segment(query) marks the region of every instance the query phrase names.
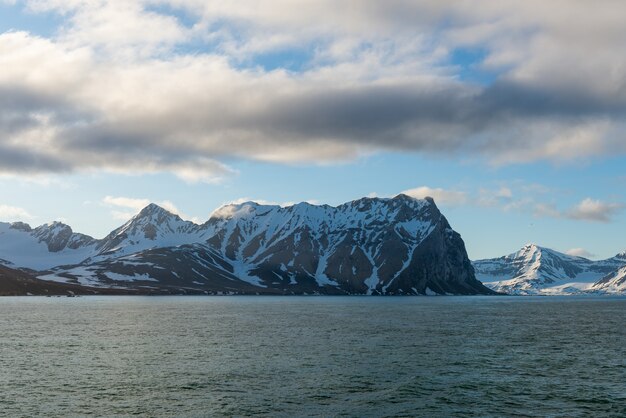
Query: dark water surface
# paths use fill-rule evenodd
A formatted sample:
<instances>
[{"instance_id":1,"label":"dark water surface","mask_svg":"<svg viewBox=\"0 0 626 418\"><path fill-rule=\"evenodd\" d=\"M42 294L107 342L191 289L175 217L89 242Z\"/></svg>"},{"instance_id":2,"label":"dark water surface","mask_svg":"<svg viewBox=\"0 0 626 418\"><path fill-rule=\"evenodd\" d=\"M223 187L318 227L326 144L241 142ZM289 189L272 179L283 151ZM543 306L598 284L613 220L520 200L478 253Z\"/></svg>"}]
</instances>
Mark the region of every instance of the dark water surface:
<instances>
[{"instance_id":1,"label":"dark water surface","mask_svg":"<svg viewBox=\"0 0 626 418\"><path fill-rule=\"evenodd\" d=\"M578 297L113 297L41 298L0 298L0 414L7 416L249 416L480 416L541 416L572 417L626 416L626 298Z\"/></svg>"}]
</instances>

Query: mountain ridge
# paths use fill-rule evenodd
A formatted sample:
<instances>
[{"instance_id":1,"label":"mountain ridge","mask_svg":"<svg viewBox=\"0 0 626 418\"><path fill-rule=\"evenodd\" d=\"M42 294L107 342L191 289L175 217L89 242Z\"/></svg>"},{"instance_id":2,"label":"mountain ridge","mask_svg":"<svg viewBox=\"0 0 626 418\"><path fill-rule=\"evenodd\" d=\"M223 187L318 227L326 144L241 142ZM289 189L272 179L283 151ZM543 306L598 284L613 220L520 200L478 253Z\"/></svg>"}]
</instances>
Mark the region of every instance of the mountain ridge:
<instances>
[{"instance_id":1,"label":"mountain ridge","mask_svg":"<svg viewBox=\"0 0 626 418\"><path fill-rule=\"evenodd\" d=\"M83 245L73 249L66 245L58 252L47 252L51 261L60 255L75 261L68 263L40 262L41 279L99 287L138 287L153 288L164 284L192 289L204 288L211 291L232 292L241 289L275 293L378 294L488 294L493 293L476 280L462 238L451 227L432 199L416 199L403 194L390 198L362 198L335 206L300 203L285 207L248 202L224 205L214 211L206 222L199 224L187 221L155 204L148 205L127 222L100 240L83 238ZM0 258L12 261L2 249L6 247L0 238ZM14 266L34 268L30 266L14 262ZM35 237L24 227L21 232Z\"/></svg>"},{"instance_id":2,"label":"mountain ridge","mask_svg":"<svg viewBox=\"0 0 626 418\"><path fill-rule=\"evenodd\" d=\"M551 249L533 244L527 244L518 251L498 258L478 260L472 261L478 279L482 281L485 285L497 291L514 294L530 295L537 294L574 294L599 292L603 289L607 292L611 289L619 289L613 286L597 287L596 283L626 265L626 258L622 252L608 259L593 261L583 257L565 254Z\"/></svg>"}]
</instances>

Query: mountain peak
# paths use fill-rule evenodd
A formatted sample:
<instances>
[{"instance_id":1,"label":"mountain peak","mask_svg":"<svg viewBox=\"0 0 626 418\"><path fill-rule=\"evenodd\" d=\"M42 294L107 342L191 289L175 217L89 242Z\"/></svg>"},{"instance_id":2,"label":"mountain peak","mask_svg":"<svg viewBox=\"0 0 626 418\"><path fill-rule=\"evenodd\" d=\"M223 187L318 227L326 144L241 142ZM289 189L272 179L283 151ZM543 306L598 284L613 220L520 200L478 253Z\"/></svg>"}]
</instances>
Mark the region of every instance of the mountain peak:
<instances>
[{"instance_id":1,"label":"mountain peak","mask_svg":"<svg viewBox=\"0 0 626 418\"><path fill-rule=\"evenodd\" d=\"M400 193L392 198L392 200L401 201L407 201L411 202L418 201L425 201L431 204L434 204L434 200L431 196L426 196L422 198L416 198L406 194L402 193Z\"/></svg>"},{"instance_id":2,"label":"mountain peak","mask_svg":"<svg viewBox=\"0 0 626 418\"><path fill-rule=\"evenodd\" d=\"M543 254L543 248L538 246L533 243L526 243L521 249L514 253L507 256L512 259L523 259L528 261L533 260L537 260L541 258Z\"/></svg>"},{"instance_id":3,"label":"mountain peak","mask_svg":"<svg viewBox=\"0 0 626 418\"><path fill-rule=\"evenodd\" d=\"M527 243L521 248L524 249L538 249L540 250L544 248L538 245L534 243Z\"/></svg>"},{"instance_id":4,"label":"mountain peak","mask_svg":"<svg viewBox=\"0 0 626 418\"><path fill-rule=\"evenodd\" d=\"M53 221L53 222L46 224L49 228L54 229L59 229L70 228L71 230L71 227L63 222L59 221Z\"/></svg>"},{"instance_id":5,"label":"mountain peak","mask_svg":"<svg viewBox=\"0 0 626 418\"><path fill-rule=\"evenodd\" d=\"M69 231L69 234L73 232L71 227L63 222L57 221L52 221L54 222L44 224L38 227L34 230L36 234L41 233L55 233L61 231Z\"/></svg>"},{"instance_id":6,"label":"mountain peak","mask_svg":"<svg viewBox=\"0 0 626 418\"><path fill-rule=\"evenodd\" d=\"M535 254L550 253L554 253L554 251L536 244L534 243L526 243L518 252L518 254Z\"/></svg>"},{"instance_id":7,"label":"mountain peak","mask_svg":"<svg viewBox=\"0 0 626 418\"><path fill-rule=\"evenodd\" d=\"M143 228L147 225L151 225L156 226L173 223L185 223L180 216L154 203L150 203L124 225L120 229L125 231L137 227Z\"/></svg>"},{"instance_id":8,"label":"mountain peak","mask_svg":"<svg viewBox=\"0 0 626 418\"><path fill-rule=\"evenodd\" d=\"M47 245L50 252L58 252L64 250L74 235L71 227L61 222L55 221L54 222L41 225L33 230L33 235L41 242L45 242Z\"/></svg>"},{"instance_id":9,"label":"mountain peak","mask_svg":"<svg viewBox=\"0 0 626 418\"><path fill-rule=\"evenodd\" d=\"M20 221L16 222L11 223L11 224L10 228L13 229L25 232L31 232L32 230L31 226L29 224L22 222L18 222Z\"/></svg>"},{"instance_id":10,"label":"mountain peak","mask_svg":"<svg viewBox=\"0 0 626 418\"><path fill-rule=\"evenodd\" d=\"M589 291L616 292L622 292L626 289L619 287L599 287L593 284L606 275L606 281L614 277L606 274L614 272L626 265L626 254L619 254L613 258L605 260L592 261L583 257L575 256L529 243L516 253L494 259L478 260L473 263L477 278L493 289L502 292L514 294L543 294L550 295L584 293Z\"/></svg>"},{"instance_id":11,"label":"mountain peak","mask_svg":"<svg viewBox=\"0 0 626 418\"><path fill-rule=\"evenodd\" d=\"M150 203L145 207L138 213L137 217L144 217L152 215L174 215L173 213L154 203Z\"/></svg>"}]
</instances>

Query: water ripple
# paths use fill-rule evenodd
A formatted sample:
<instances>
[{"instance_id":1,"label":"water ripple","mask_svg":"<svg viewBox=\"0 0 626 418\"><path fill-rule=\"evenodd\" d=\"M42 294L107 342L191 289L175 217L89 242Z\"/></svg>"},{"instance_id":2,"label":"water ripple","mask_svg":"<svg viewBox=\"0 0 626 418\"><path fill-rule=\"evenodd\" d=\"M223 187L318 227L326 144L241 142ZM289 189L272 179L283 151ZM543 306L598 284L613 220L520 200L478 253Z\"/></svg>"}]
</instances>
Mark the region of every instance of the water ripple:
<instances>
[{"instance_id":1,"label":"water ripple","mask_svg":"<svg viewBox=\"0 0 626 418\"><path fill-rule=\"evenodd\" d=\"M558 298L458 297L422 298L298 297L86 297L78 298L0 298L0 416L198 416L305 416L544 417L626 417L626 298Z\"/></svg>"}]
</instances>

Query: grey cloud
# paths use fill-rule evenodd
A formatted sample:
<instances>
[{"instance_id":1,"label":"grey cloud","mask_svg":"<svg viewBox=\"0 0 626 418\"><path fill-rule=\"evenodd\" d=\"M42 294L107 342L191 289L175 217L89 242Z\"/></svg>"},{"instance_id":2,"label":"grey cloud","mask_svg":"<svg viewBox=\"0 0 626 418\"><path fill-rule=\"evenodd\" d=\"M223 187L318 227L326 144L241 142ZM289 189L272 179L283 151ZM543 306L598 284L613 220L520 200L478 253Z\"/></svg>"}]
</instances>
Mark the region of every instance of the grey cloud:
<instances>
[{"instance_id":1,"label":"grey cloud","mask_svg":"<svg viewBox=\"0 0 626 418\"><path fill-rule=\"evenodd\" d=\"M349 89L340 88L282 98L275 101L263 112L250 121L253 126L261 126L285 138L334 138L367 146L397 148L456 148L457 137L472 131L478 125L485 125L481 118L469 115L468 98L464 88L460 86L444 86L427 89L417 85L404 84L392 86L361 86ZM439 146L430 143L440 140Z\"/></svg>"},{"instance_id":2,"label":"grey cloud","mask_svg":"<svg viewBox=\"0 0 626 418\"><path fill-rule=\"evenodd\" d=\"M30 148L21 148L9 146L0 143L0 173L7 173L32 174L44 172L52 172L56 173L69 172L73 167L61 156L50 155Z\"/></svg>"},{"instance_id":3,"label":"grey cloud","mask_svg":"<svg viewBox=\"0 0 626 418\"><path fill-rule=\"evenodd\" d=\"M508 115L520 117L537 117L541 118L556 117L588 117L623 116L626 112L626 91L622 94L617 94L604 96L595 94L587 90L584 85L571 85L554 87L548 86L540 86L508 80L501 80L496 82L482 92L480 99L489 109L503 116Z\"/></svg>"},{"instance_id":4,"label":"grey cloud","mask_svg":"<svg viewBox=\"0 0 626 418\"><path fill-rule=\"evenodd\" d=\"M532 101L518 104L512 97L494 97L497 93L455 83L426 86L412 83L398 83L384 86L361 85L349 88L330 86L312 91L307 88L287 93L280 92L280 86L275 93L268 92L261 104L250 109L245 107L248 96L234 97L219 96L220 100L230 100L228 108L222 108L214 101L205 102L173 97L172 101L181 100L175 106L158 115L147 112L111 115L93 110L89 112L65 104L41 101L31 105L25 104L22 112L4 112L0 124L5 143L10 136L49 124L54 127L53 138L46 144L50 158L21 159L25 165L34 164L33 170L44 170L58 166L105 168L109 166L122 167L121 161L146 160L165 166L191 158L221 159L233 157L260 159L268 149L273 149L280 158L281 153L288 155L284 160L315 162L354 155L360 150L373 151L388 150L470 155L491 157L539 148L532 141L549 145L553 136L571 128L595 121L598 112L581 111L570 117L569 110L544 102L540 112ZM589 147L600 146L603 139L592 135L588 137ZM326 153L320 147L337 146L339 156ZM42 113L50 117L44 124L37 116ZM540 151L527 159L543 158ZM40 152L36 147L30 147L33 156ZM55 158L64 163L50 164ZM543 121L548 125L545 129L540 128Z\"/></svg>"},{"instance_id":5,"label":"grey cloud","mask_svg":"<svg viewBox=\"0 0 626 418\"><path fill-rule=\"evenodd\" d=\"M117 35L84 26L100 15L95 3L39 1L38 7L49 10L90 12L87 21L77 21L85 13L73 13L63 34L81 32L73 44L67 37L46 40L23 33L2 35L10 75L0 73L0 170L34 172L100 169L138 171L175 170L188 173L198 169L204 177L228 175L230 169L223 163L232 157L287 162L322 162L352 158L363 152L392 150L484 158L496 163L585 158L591 155L626 152L624 143L626 107L626 76L621 56L610 56L622 46L621 2L610 3L615 12L599 19L582 1L571 6L570 15L596 31L588 39L559 15L564 3L550 3L537 12L536 2L463 5L453 8L440 2L348 2L314 1L306 9L287 2L274 10L257 10L254 1L229 4L183 0L176 5L194 11L205 23L223 19L225 25L243 25L249 29L241 34L241 48L253 55L272 46L251 44L265 40L260 34L286 36L313 16L347 20L345 31L338 31L322 19L305 34L298 31L289 42L307 38L326 42L357 39L356 45L372 44L369 51L322 64L299 74L232 68L230 56L169 54L168 46L189 40L190 33L173 30L151 39L140 32L118 57L115 48L100 52L97 47L111 34L115 45L125 40ZM487 60L509 63L492 85L484 87L456 80L443 68L448 53L437 52L467 45L484 47ZM124 19L130 23L162 21L154 13L145 16L136 4ZM36 62L46 70L37 72L22 51L37 50ZM167 45L154 56L135 43ZM418 70L410 65L421 60L436 63ZM337 6L354 11L348 15L332 13ZM126 12L111 5L111 17ZM229 54L218 37L216 50ZM450 35L461 31L465 34L459 40ZM431 48L422 51L421 38ZM565 42L569 36L577 40L576 44ZM506 53L516 55L506 61Z\"/></svg>"}]
</instances>

